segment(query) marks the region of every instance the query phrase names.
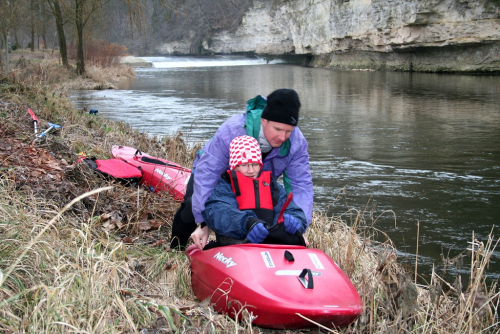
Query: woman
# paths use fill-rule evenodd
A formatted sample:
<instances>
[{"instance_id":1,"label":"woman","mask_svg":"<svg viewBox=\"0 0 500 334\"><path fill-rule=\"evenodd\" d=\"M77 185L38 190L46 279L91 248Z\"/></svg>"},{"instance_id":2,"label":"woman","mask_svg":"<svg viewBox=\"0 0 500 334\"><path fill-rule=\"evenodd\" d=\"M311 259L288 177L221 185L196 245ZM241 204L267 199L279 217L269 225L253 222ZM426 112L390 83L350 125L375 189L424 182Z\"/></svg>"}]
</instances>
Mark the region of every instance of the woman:
<instances>
[{"instance_id":1,"label":"woman","mask_svg":"<svg viewBox=\"0 0 500 334\"><path fill-rule=\"evenodd\" d=\"M283 243L304 244L302 236L306 229L307 225L305 214L292 200L283 213L284 222L281 226L277 226L277 219L287 197L286 190L273 179L270 171L262 171L262 154L257 140L252 137L245 135L234 138L230 144L230 151L229 170L222 176L205 205L205 210L201 213L207 226L216 233L218 245L241 243L247 240L252 243ZM205 227L201 224L193 234L192 239L196 238L198 229Z\"/></svg>"}]
</instances>

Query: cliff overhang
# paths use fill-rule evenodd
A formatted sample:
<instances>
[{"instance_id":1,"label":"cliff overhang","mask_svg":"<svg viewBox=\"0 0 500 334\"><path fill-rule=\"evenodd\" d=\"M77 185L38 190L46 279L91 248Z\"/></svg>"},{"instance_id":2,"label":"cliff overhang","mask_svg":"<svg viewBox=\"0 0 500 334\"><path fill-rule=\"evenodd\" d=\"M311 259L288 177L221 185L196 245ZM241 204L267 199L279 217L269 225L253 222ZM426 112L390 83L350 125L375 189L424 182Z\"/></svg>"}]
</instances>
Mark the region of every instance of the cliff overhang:
<instances>
[{"instance_id":1,"label":"cliff overhang","mask_svg":"<svg viewBox=\"0 0 500 334\"><path fill-rule=\"evenodd\" d=\"M312 66L352 69L393 70L437 72L500 72L500 7L496 0L468 1L464 0L283 0L255 0L252 7L246 12L238 29L234 32L220 31L201 41L196 49L198 53L215 54L250 53L263 56L307 56ZM160 45L157 51L163 54L192 54L192 40L184 40Z\"/></svg>"}]
</instances>

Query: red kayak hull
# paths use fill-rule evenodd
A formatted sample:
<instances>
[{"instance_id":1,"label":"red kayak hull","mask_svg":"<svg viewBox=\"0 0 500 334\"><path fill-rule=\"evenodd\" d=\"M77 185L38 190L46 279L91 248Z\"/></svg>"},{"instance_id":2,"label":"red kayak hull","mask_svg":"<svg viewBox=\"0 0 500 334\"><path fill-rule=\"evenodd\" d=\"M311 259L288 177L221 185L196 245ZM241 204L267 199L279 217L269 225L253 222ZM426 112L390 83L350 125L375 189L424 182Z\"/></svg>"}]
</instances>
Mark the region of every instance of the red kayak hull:
<instances>
[{"instance_id":1,"label":"red kayak hull","mask_svg":"<svg viewBox=\"0 0 500 334\"><path fill-rule=\"evenodd\" d=\"M186 191L186 186L191 174L191 170L167 160L151 156L136 149L131 147L114 145L112 148L112 155L116 158L121 159L133 166L140 168L142 172L142 178L141 183L149 187L155 192L167 192L173 196L176 200L182 201Z\"/></svg>"},{"instance_id":2,"label":"red kayak hull","mask_svg":"<svg viewBox=\"0 0 500 334\"><path fill-rule=\"evenodd\" d=\"M256 317L252 324L262 327L281 329L295 329L317 327L304 317L329 328L345 326L354 321L361 313L363 308L359 294L352 283L342 270L322 251L299 246L252 244L245 244L213 248L202 252L192 244L186 251L191 263L193 291L199 300L210 299L216 312L225 313L234 318L240 318L242 305ZM312 274L313 288L308 289L298 278L304 268L310 269ZM286 249L293 255L294 261L288 261L284 256Z\"/></svg>"}]
</instances>

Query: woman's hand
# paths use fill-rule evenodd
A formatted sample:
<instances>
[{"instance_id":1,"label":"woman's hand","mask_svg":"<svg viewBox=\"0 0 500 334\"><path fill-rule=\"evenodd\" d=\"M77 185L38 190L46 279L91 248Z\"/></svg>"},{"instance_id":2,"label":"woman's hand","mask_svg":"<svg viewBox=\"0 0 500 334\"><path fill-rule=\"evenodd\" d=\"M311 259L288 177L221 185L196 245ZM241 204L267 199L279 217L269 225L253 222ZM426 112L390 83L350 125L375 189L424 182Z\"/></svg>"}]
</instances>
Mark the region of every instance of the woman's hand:
<instances>
[{"instance_id":1,"label":"woman's hand","mask_svg":"<svg viewBox=\"0 0 500 334\"><path fill-rule=\"evenodd\" d=\"M202 251L204 247L207 243L209 235L209 230L208 226L201 227L201 224L198 224L197 228L195 230L191 235L191 238L196 246Z\"/></svg>"}]
</instances>

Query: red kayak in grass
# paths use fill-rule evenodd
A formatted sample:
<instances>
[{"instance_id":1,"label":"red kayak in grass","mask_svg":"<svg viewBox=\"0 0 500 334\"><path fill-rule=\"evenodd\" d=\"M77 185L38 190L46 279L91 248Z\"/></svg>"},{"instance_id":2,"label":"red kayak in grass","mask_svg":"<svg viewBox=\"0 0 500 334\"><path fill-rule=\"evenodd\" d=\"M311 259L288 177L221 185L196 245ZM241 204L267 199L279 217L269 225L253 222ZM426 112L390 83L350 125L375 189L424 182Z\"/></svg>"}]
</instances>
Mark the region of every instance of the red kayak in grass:
<instances>
[{"instance_id":1,"label":"red kayak in grass","mask_svg":"<svg viewBox=\"0 0 500 334\"><path fill-rule=\"evenodd\" d=\"M167 160L151 156L136 149L131 147L114 145L111 150L114 157L123 160L129 164L138 168L142 171L142 178L141 183L150 187L152 191L157 192L165 191L171 194L177 200L181 201L185 194L187 183L191 174L191 170L180 165Z\"/></svg>"},{"instance_id":2,"label":"red kayak in grass","mask_svg":"<svg viewBox=\"0 0 500 334\"><path fill-rule=\"evenodd\" d=\"M360 297L355 287L343 271L321 250L306 248L302 246L255 244L241 244L214 248L201 251L193 244L185 251L191 260L192 286L195 294L200 301L209 298L216 312L225 313L236 319L243 306L256 317L252 324L262 327L280 329L295 329L317 327L312 321L330 328L348 325L360 315L363 309Z\"/></svg>"}]
</instances>

